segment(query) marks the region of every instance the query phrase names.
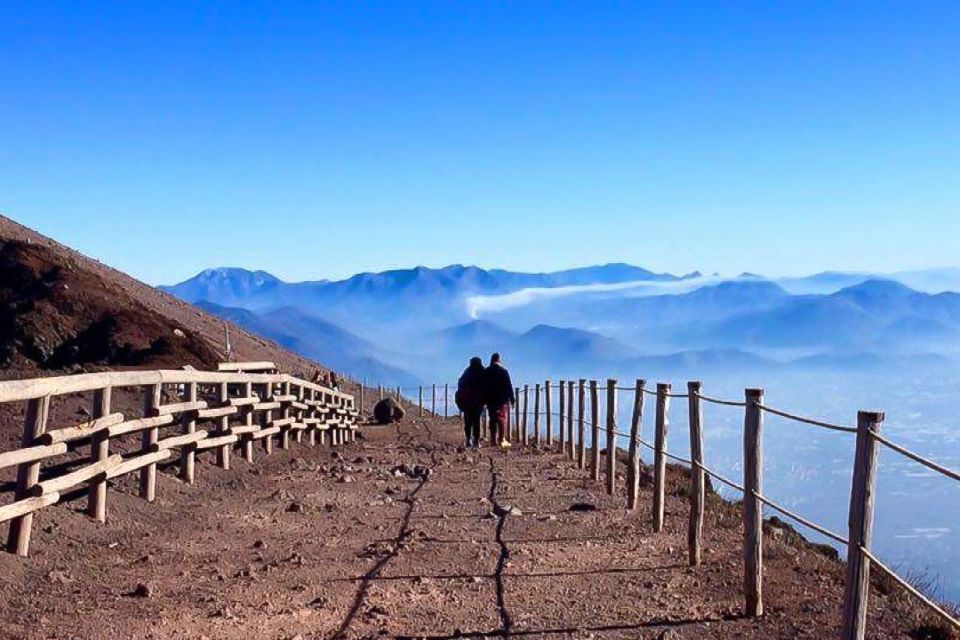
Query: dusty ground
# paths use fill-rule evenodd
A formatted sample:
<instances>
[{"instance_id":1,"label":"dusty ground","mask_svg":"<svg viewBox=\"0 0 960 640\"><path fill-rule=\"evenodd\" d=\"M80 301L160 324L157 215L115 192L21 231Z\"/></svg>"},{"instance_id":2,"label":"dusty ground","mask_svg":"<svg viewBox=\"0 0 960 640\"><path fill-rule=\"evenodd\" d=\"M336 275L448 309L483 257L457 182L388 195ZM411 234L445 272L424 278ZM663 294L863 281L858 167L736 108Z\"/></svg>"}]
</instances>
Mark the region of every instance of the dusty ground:
<instances>
[{"instance_id":1,"label":"dusty ground","mask_svg":"<svg viewBox=\"0 0 960 640\"><path fill-rule=\"evenodd\" d=\"M516 636L533 637L733 638L835 638L842 590L843 567L788 534L767 537L766 616L756 621L741 618L738 509L710 495L706 522L704 567L694 570L685 566L686 508L683 471L671 469L666 532L654 535L649 524L650 488L643 488L640 510L626 513L622 495L611 497L559 453L530 450L459 452L460 430L455 422L411 420L397 428L367 428L363 440L335 449L297 444L248 465L235 456L233 470L216 469L204 455L194 487L183 484L169 472L161 474L158 503L150 505L136 497L133 477L110 490L108 523L100 526L82 514L83 498L40 512L31 559L0 553L0 638L271 638ZM871 602L869 638L906 638L918 625L916 610L899 594L877 595ZM430 468L429 477L393 473L399 464ZM569 511L577 502L596 505L596 512ZM490 513L512 505L520 514L499 516Z\"/></svg>"}]
</instances>

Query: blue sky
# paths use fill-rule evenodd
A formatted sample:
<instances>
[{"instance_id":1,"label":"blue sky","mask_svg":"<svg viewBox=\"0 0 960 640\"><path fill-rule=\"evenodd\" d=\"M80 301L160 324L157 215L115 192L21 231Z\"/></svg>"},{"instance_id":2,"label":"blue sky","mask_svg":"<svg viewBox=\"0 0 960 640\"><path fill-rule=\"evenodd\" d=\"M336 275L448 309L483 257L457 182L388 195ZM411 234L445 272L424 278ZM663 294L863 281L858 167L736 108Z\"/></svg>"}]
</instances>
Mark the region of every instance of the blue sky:
<instances>
[{"instance_id":1,"label":"blue sky","mask_svg":"<svg viewBox=\"0 0 960 640\"><path fill-rule=\"evenodd\" d=\"M363 270L459 262L538 271L620 259L658 270L796 274L826 269L891 270L960 264L960 2L911 2L307 2L287 3L3 2L0 9L0 212L154 284L178 281L209 265L263 268L287 279L339 277Z\"/></svg>"}]
</instances>

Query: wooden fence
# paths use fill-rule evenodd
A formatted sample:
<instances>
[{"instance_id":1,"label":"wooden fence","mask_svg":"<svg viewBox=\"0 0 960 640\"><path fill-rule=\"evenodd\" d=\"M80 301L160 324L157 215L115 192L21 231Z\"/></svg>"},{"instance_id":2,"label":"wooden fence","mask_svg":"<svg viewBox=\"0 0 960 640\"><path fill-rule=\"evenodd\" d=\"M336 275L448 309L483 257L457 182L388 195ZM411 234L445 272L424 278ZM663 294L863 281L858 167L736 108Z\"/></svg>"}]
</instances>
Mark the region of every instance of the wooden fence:
<instances>
[{"instance_id":1,"label":"wooden fence","mask_svg":"<svg viewBox=\"0 0 960 640\"><path fill-rule=\"evenodd\" d=\"M106 522L108 480L138 471L140 496L148 501L156 500L157 466L178 452L180 477L189 484L196 481L196 455L212 450L217 465L229 470L233 447L239 447L246 462L254 461L254 443L260 441L266 453L272 453L274 437L285 450L290 446L291 435L298 441L338 445L356 438L358 409L352 396L277 371L273 363L226 363L216 373L190 369L98 373L0 382L0 403L26 403L24 428L20 448L0 453L0 469L17 466L17 477L13 501L0 506L0 523L9 521L7 550L25 557L29 552L33 513L58 502L64 492L87 484L87 513L99 522ZM53 429L47 424L54 398L92 392L93 408L89 421ZM111 408L115 390L139 389L144 401L142 415L128 416ZM42 464L89 446L87 463L64 472L59 464L44 476ZM123 456L110 450L130 436L140 437L139 447ZM163 403L165 393L179 401ZM213 427L199 429L206 422Z\"/></svg>"},{"instance_id":2,"label":"wooden fence","mask_svg":"<svg viewBox=\"0 0 960 640\"><path fill-rule=\"evenodd\" d=\"M704 395L701 381L688 381L686 393L675 393L669 384L657 384L655 391L648 389L645 380L637 379L634 387L618 387L615 378L606 381L606 416L599 415L600 386L596 380L573 380L558 383L559 412L551 412L551 381L533 384L533 410L530 403L531 385L517 387L510 439L518 443L552 446L556 435L557 447L583 470L589 462L592 479L601 481L600 429L605 428L606 491L613 496L616 490L617 441L625 440L628 446L626 476L627 509L638 507L641 446L653 451L653 489L651 515L654 531L663 531L667 459L689 467L688 563L692 568L701 565L706 480L708 476L743 494L743 589L747 616L763 615L763 511L766 506L786 517L833 540L847 549L847 568L841 628L841 640L863 640L866 632L866 616L871 566L881 570L959 632L960 621L877 558L871 550L875 502L878 446L883 446L953 480L960 481L960 473L928 459L881 435L884 413L859 411L855 426L835 424L790 413L765 404L763 389L746 389L743 400L728 400ZM763 492L763 436L764 416L769 414L822 429L856 436L852 460L853 476L849 501L847 536L842 536L777 503ZM743 411L743 477L739 483L712 470L705 462L702 404L706 403L735 408ZM669 408L673 399L684 399L688 402L689 459L668 452ZM632 393L632 409L629 433L617 429L617 401L619 392ZM653 443L644 438L641 431L647 396L656 399ZM438 415L437 388L444 388L443 416L449 416L449 385L432 385L431 411ZM417 387L420 416L425 412L424 387ZM528 429L528 416L532 416L533 430ZM588 443L586 436L588 426L592 433ZM545 422L545 434L541 434L541 422Z\"/></svg>"}]
</instances>

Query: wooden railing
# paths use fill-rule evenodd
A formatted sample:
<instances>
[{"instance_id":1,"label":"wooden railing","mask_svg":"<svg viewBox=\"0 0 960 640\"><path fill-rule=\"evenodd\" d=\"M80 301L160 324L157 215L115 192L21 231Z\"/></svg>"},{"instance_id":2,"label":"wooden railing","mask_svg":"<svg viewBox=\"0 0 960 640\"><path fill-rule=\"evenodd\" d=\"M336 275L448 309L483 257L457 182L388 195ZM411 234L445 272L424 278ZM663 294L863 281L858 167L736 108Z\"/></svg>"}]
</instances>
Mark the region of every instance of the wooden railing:
<instances>
[{"instance_id":1,"label":"wooden railing","mask_svg":"<svg viewBox=\"0 0 960 640\"><path fill-rule=\"evenodd\" d=\"M352 396L286 374L245 372L277 369L269 363L229 363L216 373L190 369L96 373L0 382L0 403L26 403L24 428L20 448L0 452L0 469L16 466L17 475L13 501L0 506L0 523L9 521L7 550L25 556L29 553L33 513L58 502L65 491L88 485L88 514L99 522L106 522L108 480L139 471L139 495L149 502L156 499L157 465L179 452L179 474L186 483L196 482L196 455L211 450L217 465L229 470L232 449L238 445L246 462L254 461L254 442L261 442L266 453L272 452L274 437L284 449L290 446L291 433L301 443L305 436L308 443L340 445L356 438L358 408ZM93 407L90 419L79 424L50 429L51 404L56 398L92 392ZM142 392L143 408L141 415L132 416L111 410L115 392ZM43 475L43 463L90 446L86 463L63 472L58 467ZM123 455L110 451L129 436L139 436L139 447ZM178 401L164 403L164 392ZM206 422L213 427L199 429Z\"/></svg>"},{"instance_id":2,"label":"wooden railing","mask_svg":"<svg viewBox=\"0 0 960 640\"><path fill-rule=\"evenodd\" d=\"M606 459L605 490L612 496L616 490L617 441L628 442L626 478L627 506L631 511L639 505L640 447L653 451L652 525L655 532L663 531L667 459L689 466L688 560L692 568L701 564L706 478L710 477L743 494L743 589L747 616L763 615L763 510L765 506L847 548L847 568L841 631L842 640L863 640L866 632L866 617L871 565L879 569L959 632L960 621L884 563L871 552L878 449L881 445L947 478L960 481L960 473L910 450L881 435L884 413L859 411L855 426L836 424L791 413L765 404L763 389L746 389L743 401L704 396L702 382L688 381L686 393L674 393L670 384L658 383L655 391L648 389L644 380L638 379L634 387L618 387L615 379L606 380L606 416L599 415L600 386L596 380L559 381L557 412L551 406L553 395L551 381L533 384L533 411L530 409L531 384L517 387L510 438L522 444L554 444L583 470L589 463L592 479L601 481L601 456ZM763 426L766 413L818 428L856 436L852 459L853 477L849 501L847 536L840 535L774 501L763 492ZM743 410L743 477L739 483L714 471L705 464L702 407L704 402ZM668 452L669 409L672 399L687 399L690 459ZM435 415L450 416L450 384L433 384L426 403L423 386L411 388L421 415L429 409ZM617 399L620 392L632 393L632 410L629 434L617 429ZM655 399L654 442L643 439L641 431L647 396ZM605 457L600 454L600 428L605 428ZM402 399L403 388L386 391ZM528 417L532 417L532 431L528 426ZM555 431L553 418L559 426Z\"/></svg>"}]
</instances>

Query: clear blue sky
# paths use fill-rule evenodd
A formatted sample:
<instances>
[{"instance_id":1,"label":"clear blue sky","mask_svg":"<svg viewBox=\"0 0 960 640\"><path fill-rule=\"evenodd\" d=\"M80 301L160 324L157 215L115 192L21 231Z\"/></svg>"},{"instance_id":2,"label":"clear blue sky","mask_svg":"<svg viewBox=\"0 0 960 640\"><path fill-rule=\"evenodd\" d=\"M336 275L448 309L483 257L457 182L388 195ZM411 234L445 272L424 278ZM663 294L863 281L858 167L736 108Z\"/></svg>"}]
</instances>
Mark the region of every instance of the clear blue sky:
<instances>
[{"instance_id":1,"label":"clear blue sky","mask_svg":"<svg viewBox=\"0 0 960 640\"><path fill-rule=\"evenodd\" d=\"M226 265L266 269L288 279L339 277L363 270L457 262L538 270L620 259L658 270L794 274L826 269L892 270L960 263L960 2L531 2L108 2L4 2L0 7L0 212L155 284L179 281L204 267Z\"/></svg>"}]
</instances>

